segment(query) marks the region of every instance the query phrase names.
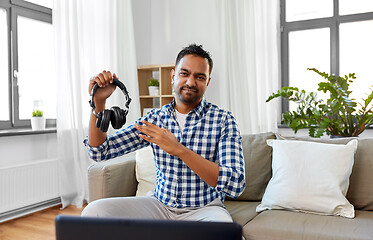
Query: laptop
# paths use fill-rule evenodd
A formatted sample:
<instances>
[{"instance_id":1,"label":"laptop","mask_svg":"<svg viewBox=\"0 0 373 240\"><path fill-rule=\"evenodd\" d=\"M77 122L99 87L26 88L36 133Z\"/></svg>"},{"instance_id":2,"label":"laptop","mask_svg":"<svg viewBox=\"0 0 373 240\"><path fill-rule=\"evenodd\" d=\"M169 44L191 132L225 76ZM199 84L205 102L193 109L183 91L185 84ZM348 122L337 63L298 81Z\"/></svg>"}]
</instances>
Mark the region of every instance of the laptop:
<instances>
[{"instance_id":1,"label":"laptop","mask_svg":"<svg viewBox=\"0 0 373 240\"><path fill-rule=\"evenodd\" d=\"M154 220L134 219L112 218L84 217L77 216L59 215L55 219L56 225L56 240L82 240L86 239L93 240L113 240L121 239L125 240L129 239L140 240L176 240L229 240L242 240L242 226L237 223L213 222L180 221L164 220Z\"/></svg>"}]
</instances>

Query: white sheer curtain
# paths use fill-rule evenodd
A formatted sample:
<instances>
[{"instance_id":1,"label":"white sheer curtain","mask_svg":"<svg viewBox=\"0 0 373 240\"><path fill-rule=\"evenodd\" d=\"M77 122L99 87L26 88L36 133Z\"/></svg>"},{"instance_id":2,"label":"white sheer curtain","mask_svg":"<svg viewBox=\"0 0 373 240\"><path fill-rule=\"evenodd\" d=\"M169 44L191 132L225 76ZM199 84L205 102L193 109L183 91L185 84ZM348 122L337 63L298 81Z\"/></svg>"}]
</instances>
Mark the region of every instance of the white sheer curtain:
<instances>
[{"instance_id":1,"label":"white sheer curtain","mask_svg":"<svg viewBox=\"0 0 373 240\"><path fill-rule=\"evenodd\" d=\"M268 0L237 0L233 1L229 0L218 0L217 5L219 28L220 33L219 38L221 44L222 60L221 92L220 96L226 104L224 107L231 110L237 119L241 132L248 134L270 131L277 131L277 110L280 109L278 103L274 102L266 103L265 100L271 93L278 90L280 82L280 1Z\"/></svg>"},{"instance_id":2,"label":"white sheer curtain","mask_svg":"<svg viewBox=\"0 0 373 240\"><path fill-rule=\"evenodd\" d=\"M58 88L57 130L58 144L58 154L60 166L60 186L63 208L71 204L80 207L87 200L88 192L87 168L92 162L88 159L86 150L82 142L87 135L88 124L90 115L88 85L90 77L104 70L109 70L115 73L126 86L133 100L130 107L130 112L127 118L127 122L132 122L140 116L138 97L137 74L133 25L131 4L131 0L111 0L107 1L97 0L84 1L80 0L55 0L53 11L53 23L55 30L55 48ZM123 107L124 98L122 93L118 91L109 99L107 106L117 105Z\"/></svg>"}]
</instances>

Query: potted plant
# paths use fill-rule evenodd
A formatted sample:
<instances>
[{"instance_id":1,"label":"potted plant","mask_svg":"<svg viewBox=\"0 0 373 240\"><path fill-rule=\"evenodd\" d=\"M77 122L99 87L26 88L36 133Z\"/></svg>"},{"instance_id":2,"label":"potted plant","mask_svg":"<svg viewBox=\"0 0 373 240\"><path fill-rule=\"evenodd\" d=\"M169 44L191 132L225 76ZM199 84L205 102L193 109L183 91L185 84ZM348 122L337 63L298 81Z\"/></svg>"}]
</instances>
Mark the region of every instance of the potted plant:
<instances>
[{"instance_id":1,"label":"potted plant","mask_svg":"<svg viewBox=\"0 0 373 240\"><path fill-rule=\"evenodd\" d=\"M318 90L329 94L329 98L325 101L317 99L317 93L300 90L296 87L284 87L276 93L274 93L265 101L267 102L279 97L298 103L297 110L283 113L281 123L287 125L294 130L295 134L300 129L309 128L309 136L314 137L321 137L325 134L333 136L350 137L354 137L358 136L366 129L373 124L373 108L372 103L373 95L373 91L360 103L356 102L355 99L350 98L351 90L349 90L350 83L356 78L355 73L351 73L343 77L330 75L324 72L321 72L314 68L307 68L326 79L318 84Z\"/></svg>"},{"instance_id":2,"label":"potted plant","mask_svg":"<svg viewBox=\"0 0 373 240\"><path fill-rule=\"evenodd\" d=\"M158 96L159 94L159 81L156 79L152 78L148 80L148 84L149 94L151 96Z\"/></svg>"},{"instance_id":3,"label":"potted plant","mask_svg":"<svg viewBox=\"0 0 373 240\"><path fill-rule=\"evenodd\" d=\"M43 111L35 109L34 111L33 109L31 120L31 126L33 131L44 130L45 128L46 119L43 116Z\"/></svg>"}]
</instances>

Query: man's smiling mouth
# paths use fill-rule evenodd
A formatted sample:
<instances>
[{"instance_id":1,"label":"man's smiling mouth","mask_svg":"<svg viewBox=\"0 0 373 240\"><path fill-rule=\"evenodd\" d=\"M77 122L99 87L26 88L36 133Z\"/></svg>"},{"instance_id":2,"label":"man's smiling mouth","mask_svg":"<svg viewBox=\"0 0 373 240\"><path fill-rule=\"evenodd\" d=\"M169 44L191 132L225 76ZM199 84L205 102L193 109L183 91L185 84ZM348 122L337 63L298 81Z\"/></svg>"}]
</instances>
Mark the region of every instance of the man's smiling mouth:
<instances>
[{"instance_id":1,"label":"man's smiling mouth","mask_svg":"<svg viewBox=\"0 0 373 240\"><path fill-rule=\"evenodd\" d=\"M191 92L197 92L197 90L196 89L188 88L182 88L182 91Z\"/></svg>"}]
</instances>

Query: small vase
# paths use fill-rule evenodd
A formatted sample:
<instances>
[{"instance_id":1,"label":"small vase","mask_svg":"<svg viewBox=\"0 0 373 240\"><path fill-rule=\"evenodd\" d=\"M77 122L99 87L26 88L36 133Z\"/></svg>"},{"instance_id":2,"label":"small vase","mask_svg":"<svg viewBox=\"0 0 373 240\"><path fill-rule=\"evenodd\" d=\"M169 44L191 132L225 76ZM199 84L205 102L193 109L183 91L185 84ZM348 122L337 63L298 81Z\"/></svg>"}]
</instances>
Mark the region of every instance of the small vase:
<instances>
[{"instance_id":1,"label":"small vase","mask_svg":"<svg viewBox=\"0 0 373 240\"><path fill-rule=\"evenodd\" d=\"M46 119L43 117L31 117L31 126L33 131L37 131L44 130L45 128Z\"/></svg>"},{"instance_id":2,"label":"small vase","mask_svg":"<svg viewBox=\"0 0 373 240\"><path fill-rule=\"evenodd\" d=\"M149 91L149 96L158 96L159 94L159 87L157 86L150 86L148 87Z\"/></svg>"}]
</instances>

